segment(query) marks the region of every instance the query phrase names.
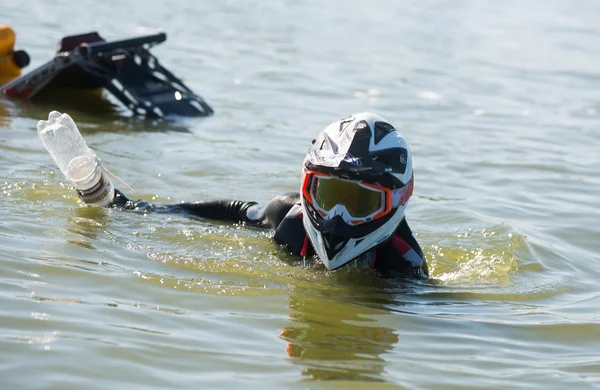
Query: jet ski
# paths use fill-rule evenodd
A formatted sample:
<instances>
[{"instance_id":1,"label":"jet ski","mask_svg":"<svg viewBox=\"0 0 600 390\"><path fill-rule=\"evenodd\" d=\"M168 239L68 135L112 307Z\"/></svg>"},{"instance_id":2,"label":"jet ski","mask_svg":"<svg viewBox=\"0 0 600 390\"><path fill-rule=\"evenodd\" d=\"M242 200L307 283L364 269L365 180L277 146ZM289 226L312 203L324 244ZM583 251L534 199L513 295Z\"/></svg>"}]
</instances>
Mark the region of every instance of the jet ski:
<instances>
[{"instance_id":1,"label":"jet ski","mask_svg":"<svg viewBox=\"0 0 600 390\"><path fill-rule=\"evenodd\" d=\"M0 87L2 95L33 101L44 92L58 93L66 88L73 89L94 89L103 88L112 94L136 115L148 118L162 118L168 116L208 116L214 113L210 106L163 66L159 62L149 51L150 47L166 41L166 33L161 33L122 40L107 42L96 32L64 37L59 44L56 57L32 71L8 82Z\"/></svg>"}]
</instances>

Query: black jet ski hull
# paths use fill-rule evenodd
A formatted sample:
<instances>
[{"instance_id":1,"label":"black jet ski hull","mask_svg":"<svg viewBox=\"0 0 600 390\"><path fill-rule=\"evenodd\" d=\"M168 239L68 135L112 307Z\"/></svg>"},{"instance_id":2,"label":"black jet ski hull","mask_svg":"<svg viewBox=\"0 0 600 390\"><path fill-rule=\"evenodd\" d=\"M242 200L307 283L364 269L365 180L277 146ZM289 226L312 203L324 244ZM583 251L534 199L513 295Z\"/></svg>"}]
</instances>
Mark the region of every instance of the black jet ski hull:
<instances>
[{"instance_id":1,"label":"black jet ski hull","mask_svg":"<svg viewBox=\"0 0 600 390\"><path fill-rule=\"evenodd\" d=\"M0 92L9 97L17 97L33 101L40 92L58 91L62 88L75 88L88 89L105 88L135 114L151 118L161 118L167 116L207 116L213 114L213 110L203 99L188 88L184 83L165 68L158 61L149 51L149 46L165 41L167 35L163 33L125 40L110 42L104 41L96 32L64 38L54 59L42 65L36 69L0 87Z\"/></svg>"}]
</instances>

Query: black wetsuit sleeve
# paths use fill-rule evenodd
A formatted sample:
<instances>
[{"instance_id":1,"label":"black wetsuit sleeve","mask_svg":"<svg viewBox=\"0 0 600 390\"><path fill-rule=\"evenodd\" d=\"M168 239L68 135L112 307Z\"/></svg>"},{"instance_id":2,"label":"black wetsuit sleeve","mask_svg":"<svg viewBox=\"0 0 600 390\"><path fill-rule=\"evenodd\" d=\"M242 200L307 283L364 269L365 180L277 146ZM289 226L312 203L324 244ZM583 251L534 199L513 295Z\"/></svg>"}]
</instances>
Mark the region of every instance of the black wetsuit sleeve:
<instances>
[{"instance_id":1,"label":"black wetsuit sleeve","mask_svg":"<svg viewBox=\"0 0 600 390\"><path fill-rule=\"evenodd\" d=\"M149 211L163 213L177 213L217 220L236 222L243 222L251 225L274 228L278 226L289 210L299 199L299 194L295 193L289 193L278 196L274 198L264 207L259 206L256 202L235 200L212 200L191 202L175 204L155 204L142 200L133 201L129 199L119 190L115 190L115 197L113 201L113 207L129 210L148 212Z\"/></svg>"},{"instance_id":2,"label":"black wetsuit sleeve","mask_svg":"<svg viewBox=\"0 0 600 390\"><path fill-rule=\"evenodd\" d=\"M257 207L257 203L253 202L234 200L213 200L172 204L155 204L142 200L133 201L129 199L119 190L115 190L115 197L113 201L113 207L129 210L148 212L149 211L162 213L183 214L218 220L237 222L244 222L259 225L264 223L264 217L261 212L256 213L256 218L252 219L248 217L248 212L251 207Z\"/></svg>"}]
</instances>

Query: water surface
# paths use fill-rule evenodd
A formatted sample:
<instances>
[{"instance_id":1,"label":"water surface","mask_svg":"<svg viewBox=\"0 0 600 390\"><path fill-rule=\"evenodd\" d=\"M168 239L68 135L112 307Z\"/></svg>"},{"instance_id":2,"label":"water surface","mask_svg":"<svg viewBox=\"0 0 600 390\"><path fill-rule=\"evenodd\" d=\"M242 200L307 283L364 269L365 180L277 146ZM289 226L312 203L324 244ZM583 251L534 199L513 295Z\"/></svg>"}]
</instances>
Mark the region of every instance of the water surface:
<instances>
[{"instance_id":1,"label":"water surface","mask_svg":"<svg viewBox=\"0 0 600 390\"><path fill-rule=\"evenodd\" d=\"M17 47L27 49L32 59L30 70L51 58L61 36L96 30L107 39L120 39L164 29L169 39L151 51L215 109L215 117L150 123L131 116L109 96L70 101L58 97L34 105L0 98L0 385L4 389L312 388L421 388L425 389L588 388L600 386L599 248L600 80L600 4L592 1L509 1L337 2L295 1L145 2L4 0L0 16L18 32ZM331 122L363 109L379 113L400 129L411 146L417 181L406 216L427 256L432 278L423 282L387 279L345 270L326 272L312 262L296 262L272 242L270 232L206 220L82 207L39 141L34 125L52 109L69 112L108 168L136 190L130 196L163 203L219 198L267 201L277 194L298 189L300 165L312 137Z\"/></svg>"}]
</instances>

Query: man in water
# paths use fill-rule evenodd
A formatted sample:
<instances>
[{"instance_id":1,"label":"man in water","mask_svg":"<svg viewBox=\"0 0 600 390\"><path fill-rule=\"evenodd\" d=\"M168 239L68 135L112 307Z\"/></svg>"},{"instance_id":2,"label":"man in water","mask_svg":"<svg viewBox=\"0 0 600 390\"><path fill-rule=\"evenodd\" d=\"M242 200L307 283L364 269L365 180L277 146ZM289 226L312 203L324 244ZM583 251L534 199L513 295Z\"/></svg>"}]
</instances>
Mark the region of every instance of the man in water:
<instances>
[{"instance_id":1,"label":"man in water","mask_svg":"<svg viewBox=\"0 0 600 390\"><path fill-rule=\"evenodd\" d=\"M286 246L293 255L308 256L316 254L329 271L347 265L426 278L428 272L423 253L405 219L405 209L412 194L414 181L411 155L406 141L393 126L380 116L370 113L360 113L330 124L314 139L302 165L301 188L298 193L287 193L274 198L265 207L253 202L233 200L214 200L165 205L152 204L142 200L133 201L117 190L112 206L124 209L186 214L218 220L240 222L254 226L275 229L274 241Z\"/></svg>"}]
</instances>

